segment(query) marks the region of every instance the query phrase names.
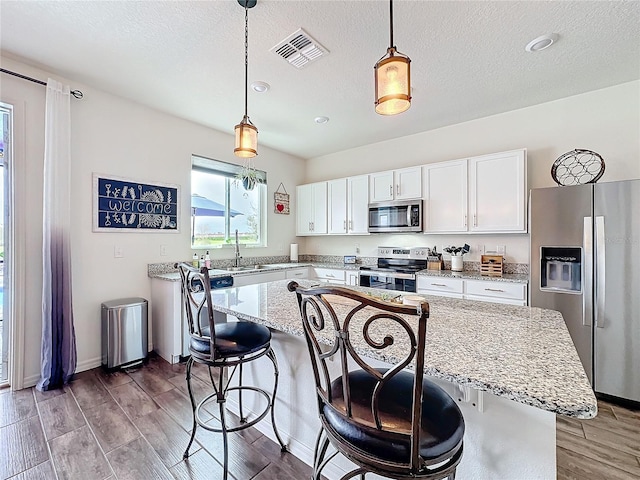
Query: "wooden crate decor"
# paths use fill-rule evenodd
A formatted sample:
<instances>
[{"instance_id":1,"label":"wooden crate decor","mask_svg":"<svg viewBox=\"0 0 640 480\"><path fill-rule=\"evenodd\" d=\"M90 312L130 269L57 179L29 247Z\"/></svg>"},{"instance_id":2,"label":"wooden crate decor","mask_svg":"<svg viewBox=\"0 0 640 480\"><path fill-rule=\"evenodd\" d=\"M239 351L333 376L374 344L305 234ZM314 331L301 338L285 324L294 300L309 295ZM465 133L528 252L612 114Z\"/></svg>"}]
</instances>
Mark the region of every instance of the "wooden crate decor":
<instances>
[{"instance_id":1,"label":"wooden crate decor","mask_svg":"<svg viewBox=\"0 0 640 480\"><path fill-rule=\"evenodd\" d=\"M481 255L481 262L480 269L481 275L492 276L503 276L503 255Z\"/></svg>"},{"instance_id":2,"label":"wooden crate decor","mask_svg":"<svg viewBox=\"0 0 640 480\"><path fill-rule=\"evenodd\" d=\"M274 213L279 214L289 215L290 213L289 203L290 196L287 192L282 182L278 185L278 188L274 194Z\"/></svg>"}]
</instances>

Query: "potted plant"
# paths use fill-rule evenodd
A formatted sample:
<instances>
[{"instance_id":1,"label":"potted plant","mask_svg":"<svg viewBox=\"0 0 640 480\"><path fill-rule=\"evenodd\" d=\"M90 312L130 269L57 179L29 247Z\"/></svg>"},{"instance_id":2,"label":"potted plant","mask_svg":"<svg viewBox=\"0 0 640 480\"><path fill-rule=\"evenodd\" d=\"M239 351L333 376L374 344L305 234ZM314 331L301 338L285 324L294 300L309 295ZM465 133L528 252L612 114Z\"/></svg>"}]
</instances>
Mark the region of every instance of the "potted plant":
<instances>
[{"instance_id":1,"label":"potted plant","mask_svg":"<svg viewBox=\"0 0 640 480\"><path fill-rule=\"evenodd\" d=\"M252 191L256 184L261 182L261 176L255 168L251 165L247 163L243 167L241 171L236 175L234 183L236 184L241 183L246 191Z\"/></svg>"},{"instance_id":2,"label":"potted plant","mask_svg":"<svg viewBox=\"0 0 640 480\"><path fill-rule=\"evenodd\" d=\"M449 247L445 247L443 250L451 255L451 271L463 271L463 255L469 252L470 246L466 244L464 246L460 247L453 246Z\"/></svg>"}]
</instances>

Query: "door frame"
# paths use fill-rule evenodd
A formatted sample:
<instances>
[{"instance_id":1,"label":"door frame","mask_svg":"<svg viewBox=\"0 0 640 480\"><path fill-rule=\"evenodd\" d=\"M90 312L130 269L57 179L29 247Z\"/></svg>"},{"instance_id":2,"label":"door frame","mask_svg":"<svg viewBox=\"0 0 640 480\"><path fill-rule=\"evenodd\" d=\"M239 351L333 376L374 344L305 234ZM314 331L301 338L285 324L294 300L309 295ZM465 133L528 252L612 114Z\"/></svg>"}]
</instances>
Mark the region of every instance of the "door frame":
<instances>
[{"instance_id":1,"label":"door frame","mask_svg":"<svg viewBox=\"0 0 640 480\"><path fill-rule=\"evenodd\" d=\"M11 390L21 390L24 386L24 344L25 332L24 321L15 321L25 318L25 291L26 283L25 260L25 241L18 242L17 239L26 238L25 220L17 215L16 205L24 201L25 183L24 168L19 167L25 164L25 120L26 122L24 101L16 101L10 98L1 98L0 106L12 113L11 127L12 131L10 147L11 151L5 163L5 179L7 207L6 229L5 238L9 240L5 244L5 277L12 280L7 298L11 307L8 315L4 320L9 322L11 327L3 329L9 332L8 373L7 379Z\"/></svg>"}]
</instances>

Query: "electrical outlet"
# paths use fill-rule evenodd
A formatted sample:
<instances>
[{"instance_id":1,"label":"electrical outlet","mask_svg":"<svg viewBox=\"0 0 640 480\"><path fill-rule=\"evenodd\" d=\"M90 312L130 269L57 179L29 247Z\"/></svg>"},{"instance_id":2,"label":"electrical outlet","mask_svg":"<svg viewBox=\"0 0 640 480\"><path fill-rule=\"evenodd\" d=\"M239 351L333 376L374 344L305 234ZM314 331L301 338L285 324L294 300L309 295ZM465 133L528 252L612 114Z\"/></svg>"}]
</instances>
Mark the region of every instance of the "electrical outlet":
<instances>
[{"instance_id":1,"label":"electrical outlet","mask_svg":"<svg viewBox=\"0 0 640 480\"><path fill-rule=\"evenodd\" d=\"M123 258L124 256L122 247L118 245L117 245L115 246L114 247L114 258Z\"/></svg>"},{"instance_id":2,"label":"electrical outlet","mask_svg":"<svg viewBox=\"0 0 640 480\"><path fill-rule=\"evenodd\" d=\"M277 245L277 250L279 253L283 253L284 251L284 245L280 243L280 244Z\"/></svg>"},{"instance_id":3,"label":"electrical outlet","mask_svg":"<svg viewBox=\"0 0 640 480\"><path fill-rule=\"evenodd\" d=\"M480 255L483 255L485 252L485 246L480 244L476 246L477 253Z\"/></svg>"},{"instance_id":4,"label":"electrical outlet","mask_svg":"<svg viewBox=\"0 0 640 480\"><path fill-rule=\"evenodd\" d=\"M361 244L357 243L355 245L355 253L358 254L360 253L360 245Z\"/></svg>"},{"instance_id":5,"label":"electrical outlet","mask_svg":"<svg viewBox=\"0 0 640 480\"><path fill-rule=\"evenodd\" d=\"M499 254L504 255L506 254L506 246L504 245L498 245L496 248L496 252Z\"/></svg>"},{"instance_id":6,"label":"electrical outlet","mask_svg":"<svg viewBox=\"0 0 640 480\"><path fill-rule=\"evenodd\" d=\"M165 245L160 245L160 256L166 256L167 254L167 246Z\"/></svg>"}]
</instances>

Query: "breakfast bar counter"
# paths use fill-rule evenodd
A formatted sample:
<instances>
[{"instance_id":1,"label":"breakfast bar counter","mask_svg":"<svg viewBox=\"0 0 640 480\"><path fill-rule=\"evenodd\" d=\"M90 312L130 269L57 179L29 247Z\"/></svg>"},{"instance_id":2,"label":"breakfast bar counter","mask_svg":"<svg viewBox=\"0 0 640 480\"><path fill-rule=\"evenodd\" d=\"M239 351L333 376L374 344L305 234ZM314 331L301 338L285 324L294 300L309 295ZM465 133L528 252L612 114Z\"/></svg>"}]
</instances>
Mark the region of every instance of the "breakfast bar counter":
<instances>
[{"instance_id":1,"label":"breakfast bar counter","mask_svg":"<svg viewBox=\"0 0 640 480\"><path fill-rule=\"evenodd\" d=\"M538 479L555 478L555 414L589 419L597 414L597 402L560 313L546 309L494 304L426 295L431 310L427 326L425 373L442 386L460 405L466 420L465 453L456 478L482 479L517 478ZM265 325L273 330L273 343L280 366L281 382L276 409L279 426L289 435L291 452L308 463L312 457L313 444L318 424L311 370L295 294L288 291L286 280L211 291L215 311ZM372 350L364 351L365 345L353 345L382 364L401 356L406 347L399 336L396 343L381 354ZM376 296L389 296L391 292L361 287L348 287ZM326 470L328 478L338 478L344 470L337 461L333 471ZM258 370L249 373L253 381L266 382L268 377ZM300 280L301 286L311 286L315 282ZM263 433L270 434L266 426Z\"/></svg>"},{"instance_id":2,"label":"breakfast bar counter","mask_svg":"<svg viewBox=\"0 0 640 480\"><path fill-rule=\"evenodd\" d=\"M493 304L425 295L430 307L426 344L425 373L430 376L443 379L458 385L490 392L495 395L563 415L581 418L590 418L596 415L596 400L560 312L536 308ZM212 292L214 309L247 320L262 324L272 329L302 337L303 333L295 295L287 290L287 280L221 290ZM377 355L380 361L398 362L407 348L399 337L392 349L384 349L384 356L372 350L370 355ZM378 296L383 292L387 297L390 292L361 287L348 287ZM255 297L255 302L238 302L238 296ZM302 286L313 285L313 281L298 281ZM399 353L396 357L390 357L394 351Z\"/></svg>"}]
</instances>

